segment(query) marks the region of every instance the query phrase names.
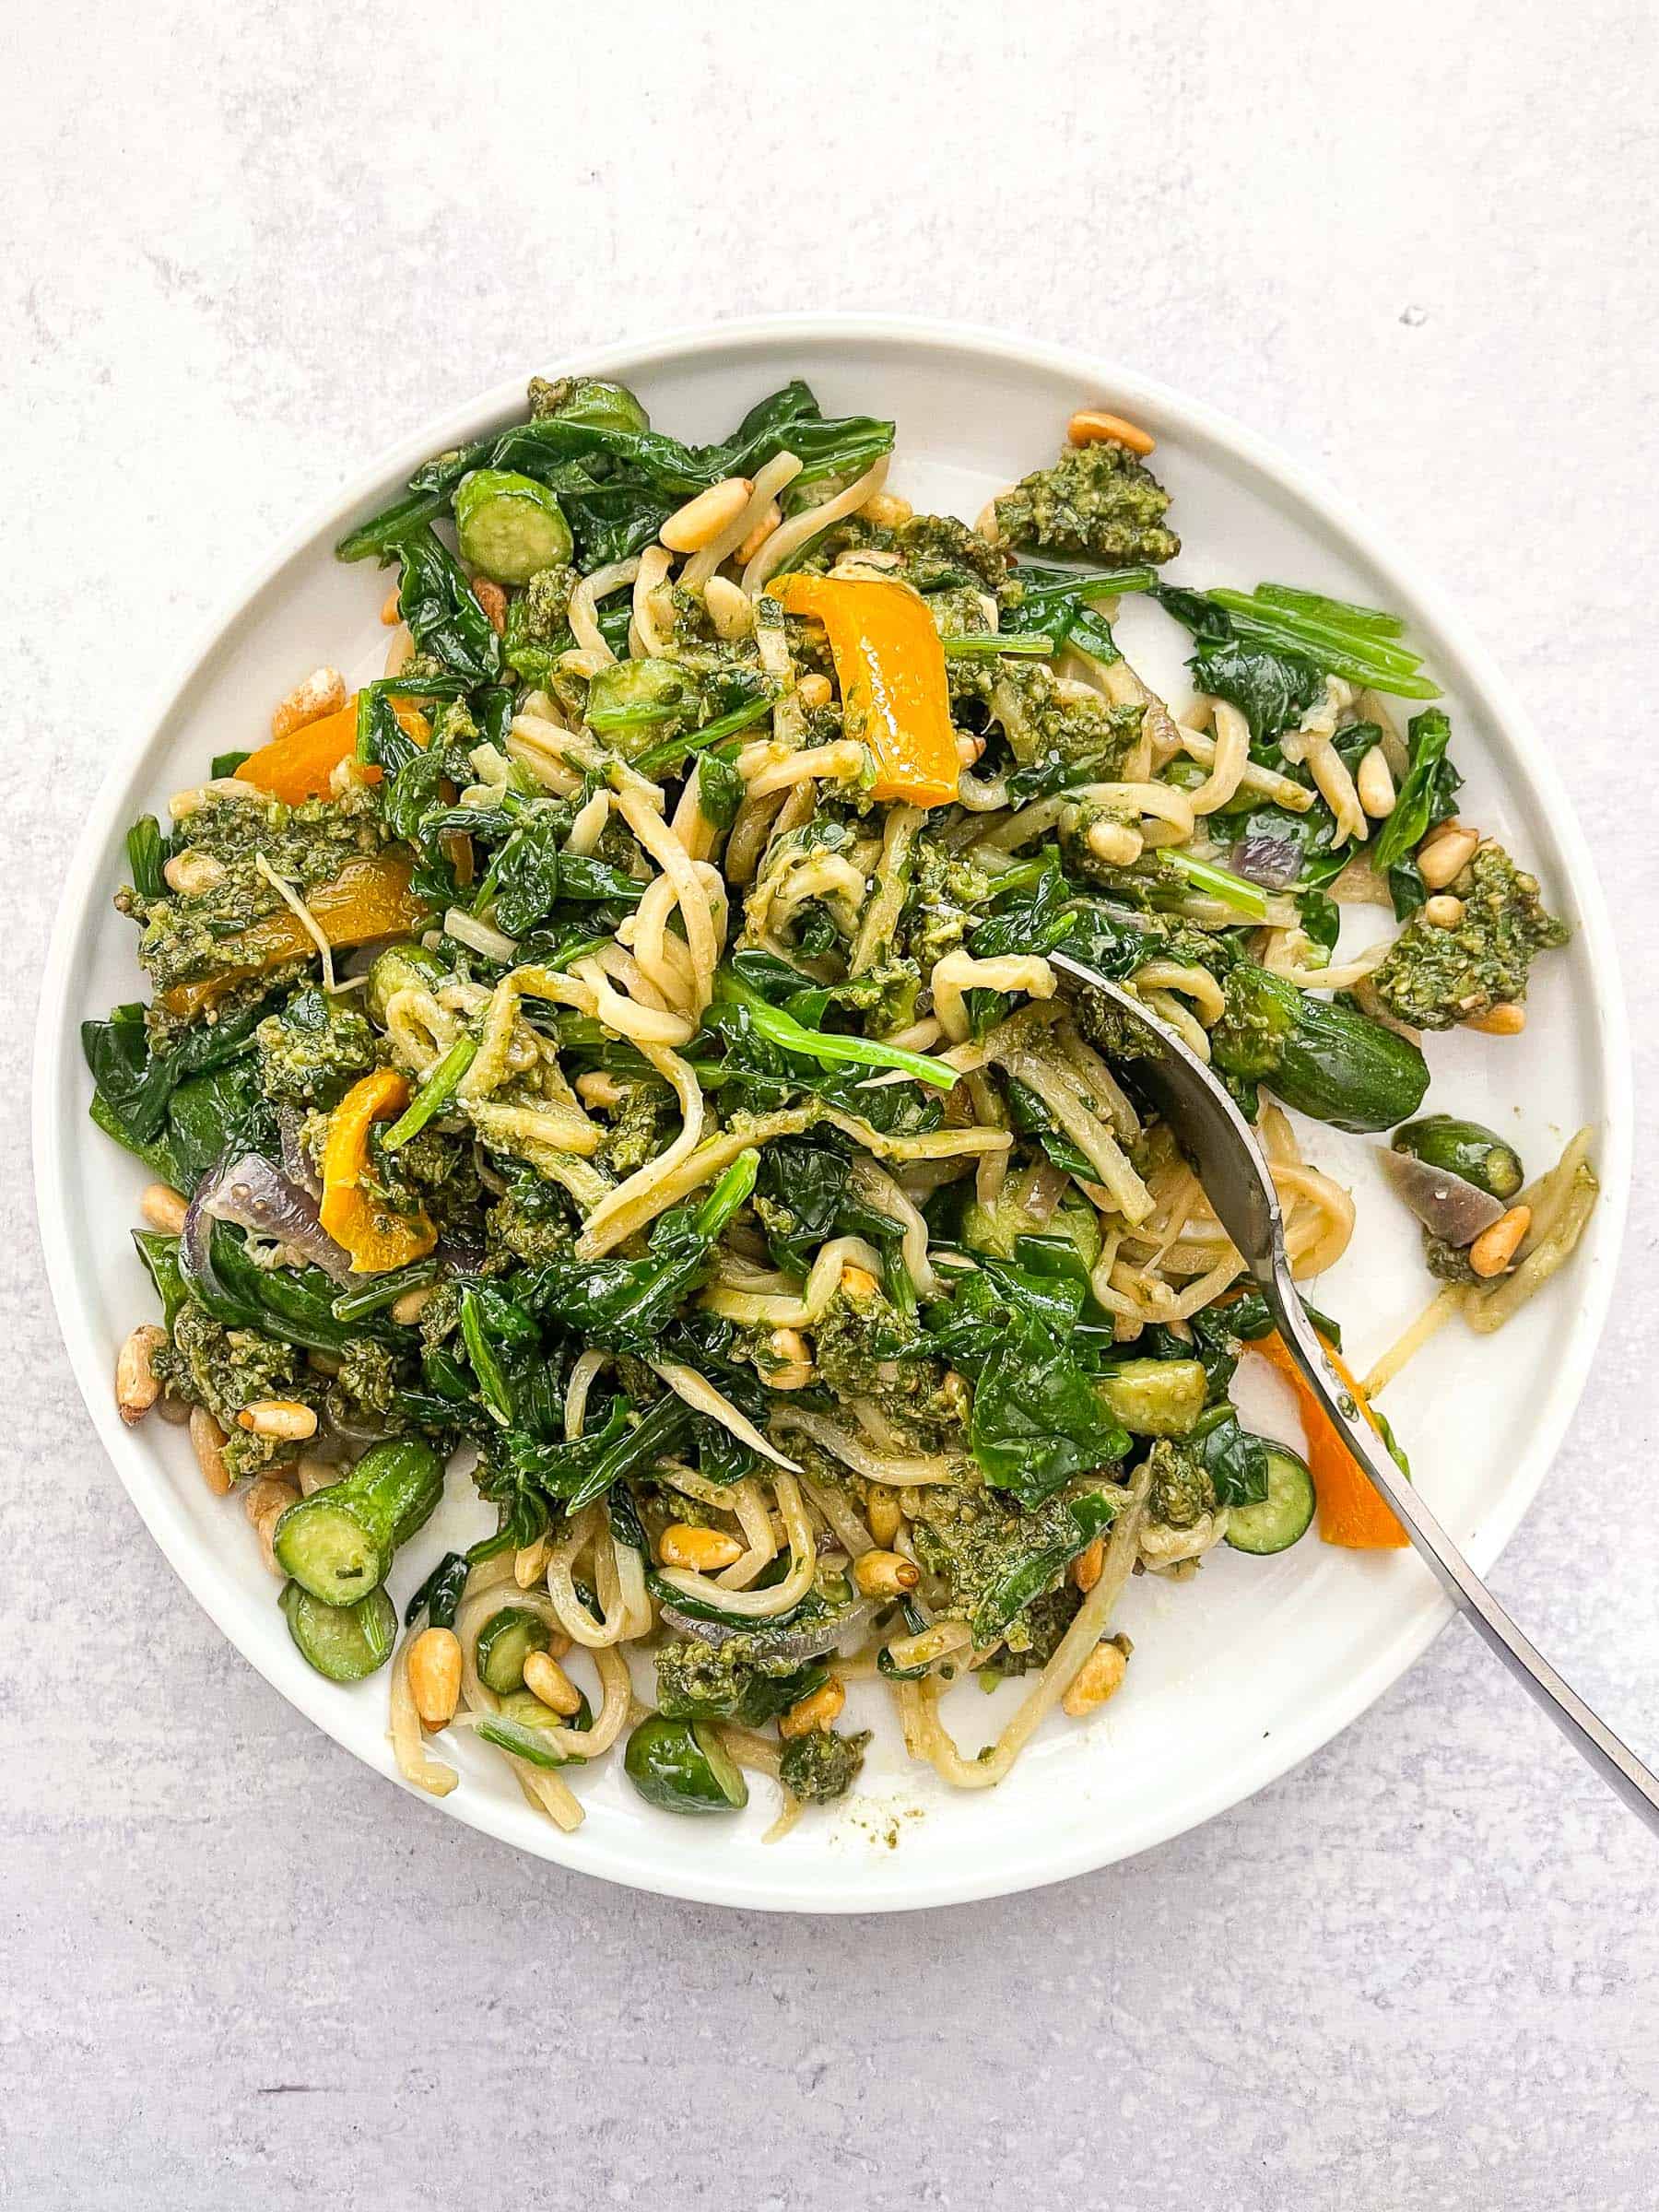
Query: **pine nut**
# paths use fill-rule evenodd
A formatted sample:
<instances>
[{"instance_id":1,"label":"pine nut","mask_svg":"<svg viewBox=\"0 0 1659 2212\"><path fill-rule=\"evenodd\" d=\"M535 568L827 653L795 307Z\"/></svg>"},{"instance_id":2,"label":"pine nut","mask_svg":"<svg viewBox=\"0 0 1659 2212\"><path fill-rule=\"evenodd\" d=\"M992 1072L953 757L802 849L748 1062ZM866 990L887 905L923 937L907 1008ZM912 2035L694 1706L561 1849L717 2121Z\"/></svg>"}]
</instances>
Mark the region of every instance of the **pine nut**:
<instances>
[{"instance_id":1,"label":"pine nut","mask_svg":"<svg viewBox=\"0 0 1659 2212\"><path fill-rule=\"evenodd\" d=\"M1367 815L1374 819L1384 819L1393 810L1396 797L1394 778L1381 744L1371 746L1359 762L1356 782L1361 806Z\"/></svg>"},{"instance_id":2,"label":"pine nut","mask_svg":"<svg viewBox=\"0 0 1659 2212\"><path fill-rule=\"evenodd\" d=\"M779 1719L779 1735L787 1741L831 1727L845 1706L845 1690L840 1680L832 1675L827 1681L785 1712Z\"/></svg>"},{"instance_id":3,"label":"pine nut","mask_svg":"<svg viewBox=\"0 0 1659 2212\"><path fill-rule=\"evenodd\" d=\"M170 818L176 822L186 818L214 798L267 801L270 796L257 786L232 776L211 779L203 784L180 791L169 797Z\"/></svg>"},{"instance_id":4,"label":"pine nut","mask_svg":"<svg viewBox=\"0 0 1659 2212\"><path fill-rule=\"evenodd\" d=\"M986 748L986 741L982 736L959 730L956 734L956 749L959 766L963 768L971 768L977 763Z\"/></svg>"},{"instance_id":5,"label":"pine nut","mask_svg":"<svg viewBox=\"0 0 1659 2212\"><path fill-rule=\"evenodd\" d=\"M806 1339L798 1330L789 1327L780 1327L771 1331L769 1340L769 1350L776 1365L766 1370L765 1380L773 1390L793 1390L804 1388L812 1381L814 1371L811 1352Z\"/></svg>"},{"instance_id":6,"label":"pine nut","mask_svg":"<svg viewBox=\"0 0 1659 2212\"><path fill-rule=\"evenodd\" d=\"M1091 853L1104 864L1111 866L1126 867L1134 865L1141 855L1144 841L1140 833L1128 825L1110 820L1100 820L1091 825L1087 834L1087 843Z\"/></svg>"},{"instance_id":7,"label":"pine nut","mask_svg":"<svg viewBox=\"0 0 1659 2212\"><path fill-rule=\"evenodd\" d=\"M147 1186L141 1194L139 1204L141 1213L151 1228L165 1234L176 1235L182 1232L188 1209L186 1200L167 1183L158 1182Z\"/></svg>"},{"instance_id":8,"label":"pine nut","mask_svg":"<svg viewBox=\"0 0 1659 2212\"><path fill-rule=\"evenodd\" d=\"M1498 1276L1506 1270L1531 1225L1532 1210L1529 1206L1522 1205L1511 1208L1495 1223L1474 1241L1469 1249L1470 1265L1477 1276L1488 1278Z\"/></svg>"},{"instance_id":9,"label":"pine nut","mask_svg":"<svg viewBox=\"0 0 1659 2212\"><path fill-rule=\"evenodd\" d=\"M348 697L344 678L338 670L325 665L316 669L278 702L273 712L271 728L273 740L278 740L326 716L344 710Z\"/></svg>"},{"instance_id":10,"label":"pine nut","mask_svg":"<svg viewBox=\"0 0 1659 2212\"><path fill-rule=\"evenodd\" d=\"M746 567L764 542L781 524L782 514L777 501L773 499L768 505L761 516L737 547L735 559Z\"/></svg>"},{"instance_id":11,"label":"pine nut","mask_svg":"<svg viewBox=\"0 0 1659 2212\"><path fill-rule=\"evenodd\" d=\"M581 1711L581 1695L563 1669L548 1652L535 1651L526 1656L524 1667L524 1684L542 1703L562 1717L573 1716Z\"/></svg>"},{"instance_id":12,"label":"pine nut","mask_svg":"<svg viewBox=\"0 0 1659 2212\"><path fill-rule=\"evenodd\" d=\"M1126 1674L1127 1655L1116 1641L1100 1643L1083 1665L1061 1701L1063 1711L1070 1717L1083 1717L1109 1700L1121 1687Z\"/></svg>"},{"instance_id":13,"label":"pine nut","mask_svg":"<svg viewBox=\"0 0 1659 2212\"><path fill-rule=\"evenodd\" d=\"M243 1499L245 1512L258 1537L262 1558L268 1572L280 1579L286 1579L285 1571L275 1559L274 1541L276 1524L289 1506L299 1501L300 1493L295 1484L273 1477L262 1476L251 1484Z\"/></svg>"},{"instance_id":14,"label":"pine nut","mask_svg":"<svg viewBox=\"0 0 1659 2212\"><path fill-rule=\"evenodd\" d=\"M214 1418L201 1406L192 1408L189 1423L189 1433L201 1472L211 1492L219 1497L228 1495L232 1488L232 1478L223 1458L224 1433Z\"/></svg>"},{"instance_id":15,"label":"pine nut","mask_svg":"<svg viewBox=\"0 0 1659 2212\"><path fill-rule=\"evenodd\" d=\"M299 1460L295 1470L301 1495L308 1498L343 1479L346 1470L342 1465L304 1454Z\"/></svg>"},{"instance_id":16,"label":"pine nut","mask_svg":"<svg viewBox=\"0 0 1659 2212\"><path fill-rule=\"evenodd\" d=\"M393 1304L390 1310L393 1321L399 1325L409 1326L416 1324L436 1292L434 1284L416 1288L402 1294Z\"/></svg>"},{"instance_id":17,"label":"pine nut","mask_svg":"<svg viewBox=\"0 0 1659 2212\"><path fill-rule=\"evenodd\" d=\"M406 624L401 622L393 631L389 641L383 670L384 676L389 678L398 677L415 652L412 634Z\"/></svg>"},{"instance_id":18,"label":"pine nut","mask_svg":"<svg viewBox=\"0 0 1659 2212\"><path fill-rule=\"evenodd\" d=\"M665 1529L659 1542L660 1563L700 1572L716 1572L735 1563L743 1554L743 1546L729 1535L716 1529L675 1523Z\"/></svg>"},{"instance_id":19,"label":"pine nut","mask_svg":"<svg viewBox=\"0 0 1659 2212\"><path fill-rule=\"evenodd\" d=\"M118 1357L115 1382L116 1400L121 1418L128 1426L136 1425L157 1402L160 1394L160 1383L153 1370L154 1354L168 1341L165 1330L154 1324L135 1326L123 1344Z\"/></svg>"},{"instance_id":20,"label":"pine nut","mask_svg":"<svg viewBox=\"0 0 1659 2212\"><path fill-rule=\"evenodd\" d=\"M225 870L221 864L210 855L188 850L170 857L162 869L164 879L171 889L183 897L198 896L213 888L224 877Z\"/></svg>"},{"instance_id":21,"label":"pine nut","mask_svg":"<svg viewBox=\"0 0 1659 2212\"><path fill-rule=\"evenodd\" d=\"M818 709L829 704L832 697L832 688L827 677L816 673L802 677L796 687L796 696L803 708Z\"/></svg>"},{"instance_id":22,"label":"pine nut","mask_svg":"<svg viewBox=\"0 0 1659 2212\"><path fill-rule=\"evenodd\" d=\"M315 1434L318 1425L317 1415L312 1407L296 1401L267 1400L254 1402L240 1410L236 1416L237 1425L245 1431L267 1440L287 1442L306 1441Z\"/></svg>"},{"instance_id":23,"label":"pine nut","mask_svg":"<svg viewBox=\"0 0 1659 2212\"><path fill-rule=\"evenodd\" d=\"M751 634L754 625L753 603L740 586L729 579L717 575L709 578L704 586L704 606L718 636L724 641L735 641Z\"/></svg>"},{"instance_id":24,"label":"pine nut","mask_svg":"<svg viewBox=\"0 0 1659 2212\"><path fill-rule=\"evenodd\" d=\"M877 1483L871 1485L866 1500L866 1523L877 1547L890 1548L904 1525L904 1517L898 1495L889 1486Z\"/></svg>"},{"instance_id":25,"label":"pine nut","mask_svg":"<svg viewBox=\"0 0 1659 2212\"><path fill-rule=\"evenodd\" d=\"M585 1106L608 1109L622 1105L629 1094L629 1088L618 1081L615 1076L604 1070L594 1070L577 1077L575 1087L579 1097Z\"/></svg>"},{"instance_id":26,"label":"pine nut","mask_svg":"<svg viewBox=\"0 0 1659 2212\"><path fill-rule=\"evenodd\" d=\"M690 500L665 521L660 532L660 543L673 552L690 553L701 550L731 525L743 512L752 495L753 486L747 478L734 477L716 484Z\"/></svg>"},{"instance_id":27,"label":"pine nut","mask_svg":"<svg viewBox=\"0 0 1659 2212\"><path fill-rule=\"evenodd\" d=\"M975 533L989 543L995 544L1000 542L1001 537L1000 527L996 513L996 498L992 498L981 510L973 525Z\"/></svg>"},{"instance_id":28,"label":"pine nut","mask_svg":"<svg viewBox=\"0 0 1659 2212\"><path fill-rule=\"evenodd\" d=\"M156 1410L161 1419L170 1426L182 1427L187 1425L192 1408L186 1401L165 1391L157 1403Z\"/></svg>"},{"instance_id":29,"label":"pine nut","mask_svg":"<svg viewBox=\"0 0 1659 2212\"><path fill-rule=\"evenodd\" d=\"M388 594L380 609L380 620L382 625L389 628L394 627L401 620L400 586L394 586Z\"/></svg>"},{"instance_id":30,"label":"pine nut","mask_svg":"<svg viewBox=\"0 0 1659 2212\"><path fill-rule=\"evenodd\" d=\"M853 1579L862 1594L874 1597L897 1595L913 1590L920 1583L920 1570L914 1563L890 1549L874 1549L861 1555L853 1563Z\"/></svg>"},{"instance_id":31,"label":"pine nut","mask_svg":"<svg viewBox=\"0 0 1659 2212\"><path fill-rule=\"evenodd\" d=\"M1458 877L1474 854L1479 843L1478 832L1450 823L1436 830L1418 846L1416 856L1417 865L1425 886L1431 890L1442 890Z\"/></svg>"},{"instance_id":32,"label":"pine nut","mask_svg":"<svg viewBox=\"0 0 1659 2212\"><path fill-rule=\"evenodd\" d=\"M543 1578L551 1544L549 1537L544 1535L530 1545L520 1548L514 1555L514 1580L520 1589L531 1589Z\"/></svg>"},{"instance_id":33,"label":"pine nut","mask_svg":"<svg viewBox=\"0 0 1659 2212\"><path fill-rule=\"evenodd\" d=\"M409 1687L419 1717L426 1729L441 1730L453 1719L459 1700L464 1659L459 1641L451 1628L430 1627L422 1631L410 1646L407 1664Z\"/></svg>"},{"instance_id":34,"label":"pine nut","mask_svg":"<svg viewBox=\"0 0 1659 2212\"><path fill-rule=\"evenodd\" d=\"M1070 1563L1069 1578L1073 1585L1079 1593L1086 1594L1097 1585L1103 1569L1104 1539L1097 1535Z\"/></svg>"},{"instance_id":35,"label":"pine nut","mask_svg":"<svg viewBox=\"0 0 1659 2212\"><path fill-rule=\"evenodd\" d=\"M900 495L880 490L866 500L859 512L863 518L878 527L896 528L912 519L914 511L911 502Z\"/></svg>"},{"instance_id":36,"label":"pine nut","mask_svg":"<svg viewBox=\"0 0 1659 2212\"><path fill-rule=\"evenodd\" d=\"M1068 426L1068 439L1072 444L1081 446L1101 441L1117 442L1137 455L1144 456L1155 451L1156 441L1147 433L1128 420L1101 410L1087 409L1074 414Z\"/></svg>"},{"instance_id":37,"label":"pine nut","mask_svg":"<svg viewBox=\"0 0 1659 2212\"><path fill-rule=\"evenodd\" d=\"M850 1264L842 1266L840 1288L843 1296L861 1300L871 1297L877 1289L877 1278L865 1268Z\"/></svg>"},{"instance_id":38,"label":"pine nut","mask_svg":"<svg viewBox=\"0 0 1659 2212\"><path fill-rule=\"evenodd\" d=\"M500 585L483 576L470 578L471 592L498 636L504 634L508 603L507 594Z\"/></svg>"},{"instance_id":39,"label":"pine nut","mask_svg":"<svg viewBox=\"0 0 1659 2212\"><path fill-rule=\"evenodd\" d=\"M1527 1025L1524 1006L1516 1002L1496 1002L1484 1015L1471 1019L1464 1026L1482 1033L1501 1036L1512 1036L1520 1034Z\"/></svg>"},{"instance_id":40,"label":"pine nut","mask_svg":"<svg viewBox=\"0 0 1659 2212\"><path fill-rule=\"evenodd\" d=\"M1424 920L1433 927L1448 929L1454 927L1463 918L1465 910L1463 900L1450 894L1437 893L1426 901L1423 910Z\"/></svg>"}]
</instances>

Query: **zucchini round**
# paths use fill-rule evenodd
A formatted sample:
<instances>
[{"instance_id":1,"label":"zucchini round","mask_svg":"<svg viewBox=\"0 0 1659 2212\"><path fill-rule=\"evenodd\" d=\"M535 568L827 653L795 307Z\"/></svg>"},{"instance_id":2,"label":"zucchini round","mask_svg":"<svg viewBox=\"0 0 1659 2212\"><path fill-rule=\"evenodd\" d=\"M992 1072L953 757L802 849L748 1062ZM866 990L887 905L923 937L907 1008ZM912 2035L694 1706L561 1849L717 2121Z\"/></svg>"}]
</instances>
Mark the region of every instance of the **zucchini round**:
<instances>
[{"instance_id":1,"label":"zucchini round","mask_svg":"<svg viewBox=\"0 0 1659 2212\"><path fill-rule=\"evenodd\" d=\"M1268 1496L1255 1503L1230 1508L1225 1541L1232 1547L1252 1555L1267 1556L1288 1549L1305 1534L1315 1513L1316 1495L1310 1469L1298 1455L1279 1445L1270 1443L1266 1452Z\"/></svg>"},{"instance_id":2,"label":"zucchini round","mask_svg":"<svg viewBox=\"0 0 1659 2212\"><path fill-rule=\"evenodd\" d=\"M525 584L541 570L569 561L573 548L571 529L553 492L536 480L506 470L478 469L462 482L453 498L459 549L467 567L502 584Z\"/></svg>"},{"instance_id":3,"label":"zucchini round","mask_svg":"<svg viewBox=\"0 0 1659 2212\"><path fill-rule=\"evenodd\" d=\"M1477 1123L1447 1114L1434 1114L1414 1121L1395 1130L1391 1141L1391 1149L1409 1155L1433 1170L1457 1176L1507 1205L1524 1182L1524 1170L1517 1151L1494 1132Z\"/></svg>"},{"instance_id":4,"label":"zucchini round","mask_svg":"<svg viewBox=\"0 0 1659 2212\"><path fill-rule=\"evenodd\" d=\"M310 1665L325 1678L337 1683L358 1682L377 1671L390 1657L396 1636L396 1611L383 1589L376 1588L349 1606L324 1603L292 1580L285 1585L279 1600L293 1641Z\"/></svg>"},{"instance_id":5,"label":"zucchini round","mask_svg":"<svg viewBox=\"0 0 1659 2212\"><path fill-rule=\"evenodd\" d=\"M476 1651L477 1671L487 1688L501 1696L523 1688L524 1663L530 1653L548 1650L551 1631L538 1615L523 1606L508 1606L494 1614L479 1631Z\"/></svg>"}]
</instances>

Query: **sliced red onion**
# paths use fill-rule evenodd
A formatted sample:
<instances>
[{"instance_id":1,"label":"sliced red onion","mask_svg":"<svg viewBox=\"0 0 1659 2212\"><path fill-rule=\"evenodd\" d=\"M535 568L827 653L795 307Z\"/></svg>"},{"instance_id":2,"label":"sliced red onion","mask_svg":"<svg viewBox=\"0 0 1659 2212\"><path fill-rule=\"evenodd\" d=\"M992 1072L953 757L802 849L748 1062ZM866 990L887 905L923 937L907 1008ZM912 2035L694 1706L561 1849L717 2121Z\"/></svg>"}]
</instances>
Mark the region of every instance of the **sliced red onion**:
<instances>
[{"instance_id":1,"label":"sliced red onion","mask_svg":"<svg viewBox=\"0 0 1659 2212\"><path fill-rule=\"evenodd\" d=\"M285 1106L277 1110L277 1122L280 1138L282 1170L290 1183L320 1199L322 1194L322 1185L311 1155L301 1137L302 1118L294 1107Z\"/></svg>"},{"instance_id":2,"label":"sliced red onion","mask_svg":"<svg viewBox=\"0 0 1659 2212\"><path fill-rule=\"evenodd\" d=\"M666 1603L660 1606L661 1619L677 1633L718 1649L736 1638L764 1634L767 1661L796 1665L831 1652L852 1633L864 1630L875 1615L877 1606L873 1601L860 1603L830 1618L790 1630L769 1633L764 1619L728 1623L698 1618Z\"/></svg>"},{"instance_id":3,"label":"sliced red onion","mask_svg":"<svg viewBox=\"0 0 1659 2212\"><path fill-rule=\"evenodd\" d=\"M298 1252L341 1284L352 1279L351 1257L320 1225L318 1199L286 1178L271 1162L257 1153L228 1154L200 1183L187 1214L183 1233L191 1255L205 1257L209 1221L219 1220L277 1241Z\"/></svg>"},{"instance_id":4,"label":"sliced red onion","mask_svg":"<svg viewBox=\"0 0 1659 2212\"><path fill-rule=\"evenodd\" d=\"M1230 864L1235 873L1262 887L1276 889L1287 888L1297 879L1302 865L1302 848L1298 841L1268 832L1253 832L1238 840L1230 850Z\"/></svg>"},{"instance_id":5,"label":"sliced red onion","mask_svg":"<svg viewBox=\"0 0 1659 2212\"><path fill-rule=\"evenodd\" d=\"M1455 1247L1464 1248L1501 1218L1506 1209L1503 1203L1468 1181L1443 1169L1430 1167L1410 1154L1382 1147L1379 1155L1383 1171L1396 1194L1430 1233Z\"/></svg>"}]
</instances>

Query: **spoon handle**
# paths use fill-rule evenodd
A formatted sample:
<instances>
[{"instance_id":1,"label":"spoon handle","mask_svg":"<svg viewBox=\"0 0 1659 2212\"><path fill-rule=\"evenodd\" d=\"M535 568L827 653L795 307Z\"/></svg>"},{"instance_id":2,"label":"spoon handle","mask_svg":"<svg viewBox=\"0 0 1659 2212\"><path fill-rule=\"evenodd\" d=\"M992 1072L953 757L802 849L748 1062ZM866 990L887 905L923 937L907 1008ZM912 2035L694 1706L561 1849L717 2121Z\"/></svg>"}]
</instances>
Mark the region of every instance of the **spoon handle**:
<instances>
[{"instance_id":1,"label":"spoon handle","mask_svg":"<svg viewBox=\"0 0 1659 2212\"><path fill-rule=\"evenodd\" d=\"M1332 1368L1281 1261L1262 1288L1273 1308L1281 1337L1358 1462L1403 1525L1448 1594L1488 1644L1572 1745L1631 1810L1659 1834L1659 1779L1620 1741L1545 1658L1477 1576L1394 1461Z\"/></svg>"}]
</instances>

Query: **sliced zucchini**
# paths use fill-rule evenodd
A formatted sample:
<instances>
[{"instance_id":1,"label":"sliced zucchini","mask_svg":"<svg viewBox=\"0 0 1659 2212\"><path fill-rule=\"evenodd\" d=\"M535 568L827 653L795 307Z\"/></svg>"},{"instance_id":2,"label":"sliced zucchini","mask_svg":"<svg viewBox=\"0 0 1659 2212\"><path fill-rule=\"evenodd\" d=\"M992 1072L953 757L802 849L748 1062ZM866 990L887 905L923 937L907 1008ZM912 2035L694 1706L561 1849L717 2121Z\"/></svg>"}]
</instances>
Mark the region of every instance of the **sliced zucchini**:
<instances>
[{"instance_id":1,"label":"sliced zucchini","mask_svg":"<svg viewBox=\"0 0 1659 2212\"><path fill-rule=\"evenodd\" d=\"M572 548L571 532L553 492L536 480L509 471L477 470L463 481L453 499L459 548L467 566L503 584L524 584L542 569L570 561Z\"/></svg>"},{"instance_id":2,"label":"sliced zucchini","mask_svg":"<svg viewBox=\"0 0 1659 2212\"><path fill-rule=\"evenodd\" d=\"M1157 1437L1176 1437L1188 1434L1204 1412L1208 1385L1205 1370L1197 1359L1159 1359L1147 1358L1125 1360L1099 1376L1096 1389L1120 1422L1134 1433Z\"/></svg>"},{"instance_id":3,"label":"sliced zucchini","mask_svg":"<svg viewBox=\"0 0 1659 2212\"><path fill-rule=\"evenodd\" d=\"M650 1805L677 1814L699 1815L740 1809L747 1804L747 1783L710 1723L669 1720L659 1714L641 1722L631 1734L625 1752L624 1770L636 1790Z\"/></svg>"},{"instance_id":4,"label":"sliced zucchini","mask_svg":"<svg viewBox=\"0 0 1659 2212\"><path fill-rule=\"evenodd\" d=\"M531 1653L547 1651L551 1634L546 1623L535 1613L522 1606L509 1606L497 1612L480 1630L477 1642L476 1662L479 1677L489 1689L501 1696L522 1689L525 1660Z\"/></svg>"},{"instance_id":5,"label":"sliced zucchini","mask_svg":"<svg viewBox=\"0 0 1659 2212\"><path fill-rule=\"evenodd\" d=\"M358 1682L377 1671L391 1656L398 1625L395 1608L383 1589L377 1588L349 1606L325 1604L291 1579L285 1586L279 1600L294 1642L310 1665L325 1678L337 1683Z\"/></svg>"},{"instance_id":6,"label":"sliced zucchini","mask_svg":"<svg viewBox=\"0 0 1659 2212\"><path fill-rule=\"evenodd\" d=\"M1303 1535L1312 1521L1317 1497L1309 1468L1300 1457L1281 1445L1269 1444L1266 1451L1268 1496L1255 1503L1230 1508L1225 1542L1236 1549L1257 1556L1274 1555L1291 1547Z\"/></svg>"}]
</instances>

